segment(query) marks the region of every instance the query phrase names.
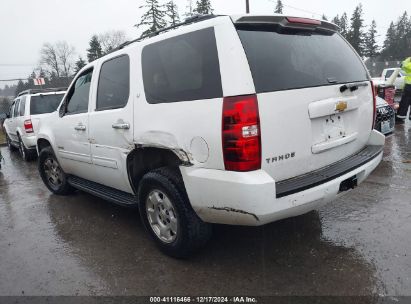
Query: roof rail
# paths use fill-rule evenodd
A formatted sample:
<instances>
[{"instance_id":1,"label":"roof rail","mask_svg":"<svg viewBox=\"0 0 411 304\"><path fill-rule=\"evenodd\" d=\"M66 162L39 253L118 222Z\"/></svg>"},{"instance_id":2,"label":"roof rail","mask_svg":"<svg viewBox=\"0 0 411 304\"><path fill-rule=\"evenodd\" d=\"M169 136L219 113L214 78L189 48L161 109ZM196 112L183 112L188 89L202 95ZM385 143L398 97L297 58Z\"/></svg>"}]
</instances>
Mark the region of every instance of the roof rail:
<instances>
[{"instance_id":1,"label":"roof rail","mask_svg":"<svg viewBox=\"0 0 411 304\"><path fill-rule=\"evenodd\" d=\"M48 93L53 92L65 91L69 88L65 87L58 87L60 88L55 88L37 89L31 89L20 92L17 96L17 97L30 94Z\"/></svg>"},{"instance_id":2,"label":"roof rail","mask_svg":"<svg viewBox=\"0 0 411 304\"><path fill-rule=\"evenodd\" d=\"M172 26L166 27L152 33L145 35L133 40L129 41L127 41L111 51L110 53L114 52L123 48L133 43L141 41L145 39L153 37L165 32L175 29L182 26L191 24L215 18L223 15L219 15L209 14L207 15L194 15L185 19L183 22L176 24Z\"/></svg>"}]
</instances>

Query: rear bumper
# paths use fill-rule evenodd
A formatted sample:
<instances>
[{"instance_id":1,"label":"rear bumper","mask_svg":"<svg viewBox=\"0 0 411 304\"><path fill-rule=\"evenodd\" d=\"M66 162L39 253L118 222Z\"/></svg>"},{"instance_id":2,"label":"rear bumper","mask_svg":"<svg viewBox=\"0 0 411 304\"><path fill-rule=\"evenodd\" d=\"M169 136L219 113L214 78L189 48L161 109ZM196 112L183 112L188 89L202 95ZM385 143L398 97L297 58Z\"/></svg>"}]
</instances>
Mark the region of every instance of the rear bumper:
<instances>
[{"instance_id":1,"label":"rear bumper","mask_svg":"<svg viewBox=\"0 0 411 304\"><path fill-rule=\"evenodd\" d=\"M352 167L328 179L300 191L285 195L279 196L277 191L282 189L265 171L261 170L246 173L185 167L180 167L189 198L193 208L201 219L206 222L236 225L245 225L256 226L265 224L285 218L300 215L316 209L322 205L335 199L347 192L340 192L340 185L344 181L356 175L358 185L364 181L378 165L382 159L382 150L378 149L375 154L371 155L360 163L356 162ZM379 133L374 135L370 145L374 145L385 141L378 136L385 137Z\"/></svg>"}]
</instances>

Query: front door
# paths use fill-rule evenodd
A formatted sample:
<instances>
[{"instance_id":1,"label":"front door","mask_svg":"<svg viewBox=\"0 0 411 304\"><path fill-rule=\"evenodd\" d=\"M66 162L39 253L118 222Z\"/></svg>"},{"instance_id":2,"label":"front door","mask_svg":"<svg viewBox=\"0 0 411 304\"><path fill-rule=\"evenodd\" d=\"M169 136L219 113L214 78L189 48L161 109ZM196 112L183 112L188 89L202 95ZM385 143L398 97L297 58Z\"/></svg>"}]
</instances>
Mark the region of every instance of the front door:
<instances>
[{"instance_id":1,"label":"front door","mask_svg":"<svg viewBox=\"0 0 411 304\"><path fill-rule=\"evenodd\" d=\"M83 178L90 179L93 175L93 171L90 152L89 133L89 116L88 112L89 108L90 91L93 73L91 68L80 75L70 89L60 111L62 117L56 121L54 128L56 137L55 139L57 146L60 163L65 172L69 174L74 173L78 176Z\"/></svg>"},{"instance_id":2,"label":"front door","mask_svg":"<svg viewBox=\"0 0 411 304\"><path fill-rule=\"evenodd\" d=\"M126 162L127 156L133 148L133 99L130 93L130 59L128 55L123 55L109 59L101 65L99 76L96 96L92 97L95 102L94 111L90 111L90 137L92 161L94 165L95 175L93 181L105 185L130 193L133 192L129 183L127 172Z\"/></svg>"}]
</instances>

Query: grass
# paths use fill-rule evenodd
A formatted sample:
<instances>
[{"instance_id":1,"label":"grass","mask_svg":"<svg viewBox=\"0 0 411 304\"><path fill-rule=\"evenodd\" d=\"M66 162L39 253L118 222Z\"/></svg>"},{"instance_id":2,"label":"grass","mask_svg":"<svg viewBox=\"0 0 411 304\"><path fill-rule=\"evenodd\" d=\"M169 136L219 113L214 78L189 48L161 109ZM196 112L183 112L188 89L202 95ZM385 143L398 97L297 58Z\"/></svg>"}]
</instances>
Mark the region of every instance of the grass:
<instances>
[{"instance_id":1,"label":"grass","mask_svg":"<svg viewBox=\"0 0 411 304\"><path fill-rule=\"evenodd\" d=\"M0 144L5 143L6 142L6 138L5 135L1 129L0 130Z\"/></svg>"}]
</instances>

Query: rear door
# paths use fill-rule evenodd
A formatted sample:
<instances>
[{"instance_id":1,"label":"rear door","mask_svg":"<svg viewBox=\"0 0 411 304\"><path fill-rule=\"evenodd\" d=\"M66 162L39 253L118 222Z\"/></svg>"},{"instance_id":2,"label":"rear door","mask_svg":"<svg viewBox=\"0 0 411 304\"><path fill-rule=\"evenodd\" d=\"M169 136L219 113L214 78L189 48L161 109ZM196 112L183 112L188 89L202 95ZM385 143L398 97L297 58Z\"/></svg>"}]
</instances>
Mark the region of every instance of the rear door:
<instances>
[{"instance_id":1,"label":"rear door","mask_svg":"<svg viewBox=\"0 0 411 304\"><path fill-rule=\"evenodd\" d=\"M93 104L93 110L90 114L90 135L92 162L94 165L95 174L93 181L127 192L132 193L127 174L126 161L127 155L134 146L133 141L133 98L130 92L130 59L128 55L124 54L110 59L102 63L99 73L96 94L92 97L96 104Z\"/></svg>"},{"instance_id":2,"label":"rear door","mask_svg":"<svg viewBox=\"0 0 411 304\"><path fill-rule=\"evenodd\" d=\"M373 96L368 74L360 58L351 47L331 26L320 22L313 24L298 23L287 26L290 22L285 18L272 23L268 17L264 24L255 21L251 24L244 22L235 25L246 54L252 74L258 100L261 129L262 155L262 168L277 180L283 180L321 168L338 161L362 149L367 141L372 127L373 113Z\"/></svg>"}]
</instances>

